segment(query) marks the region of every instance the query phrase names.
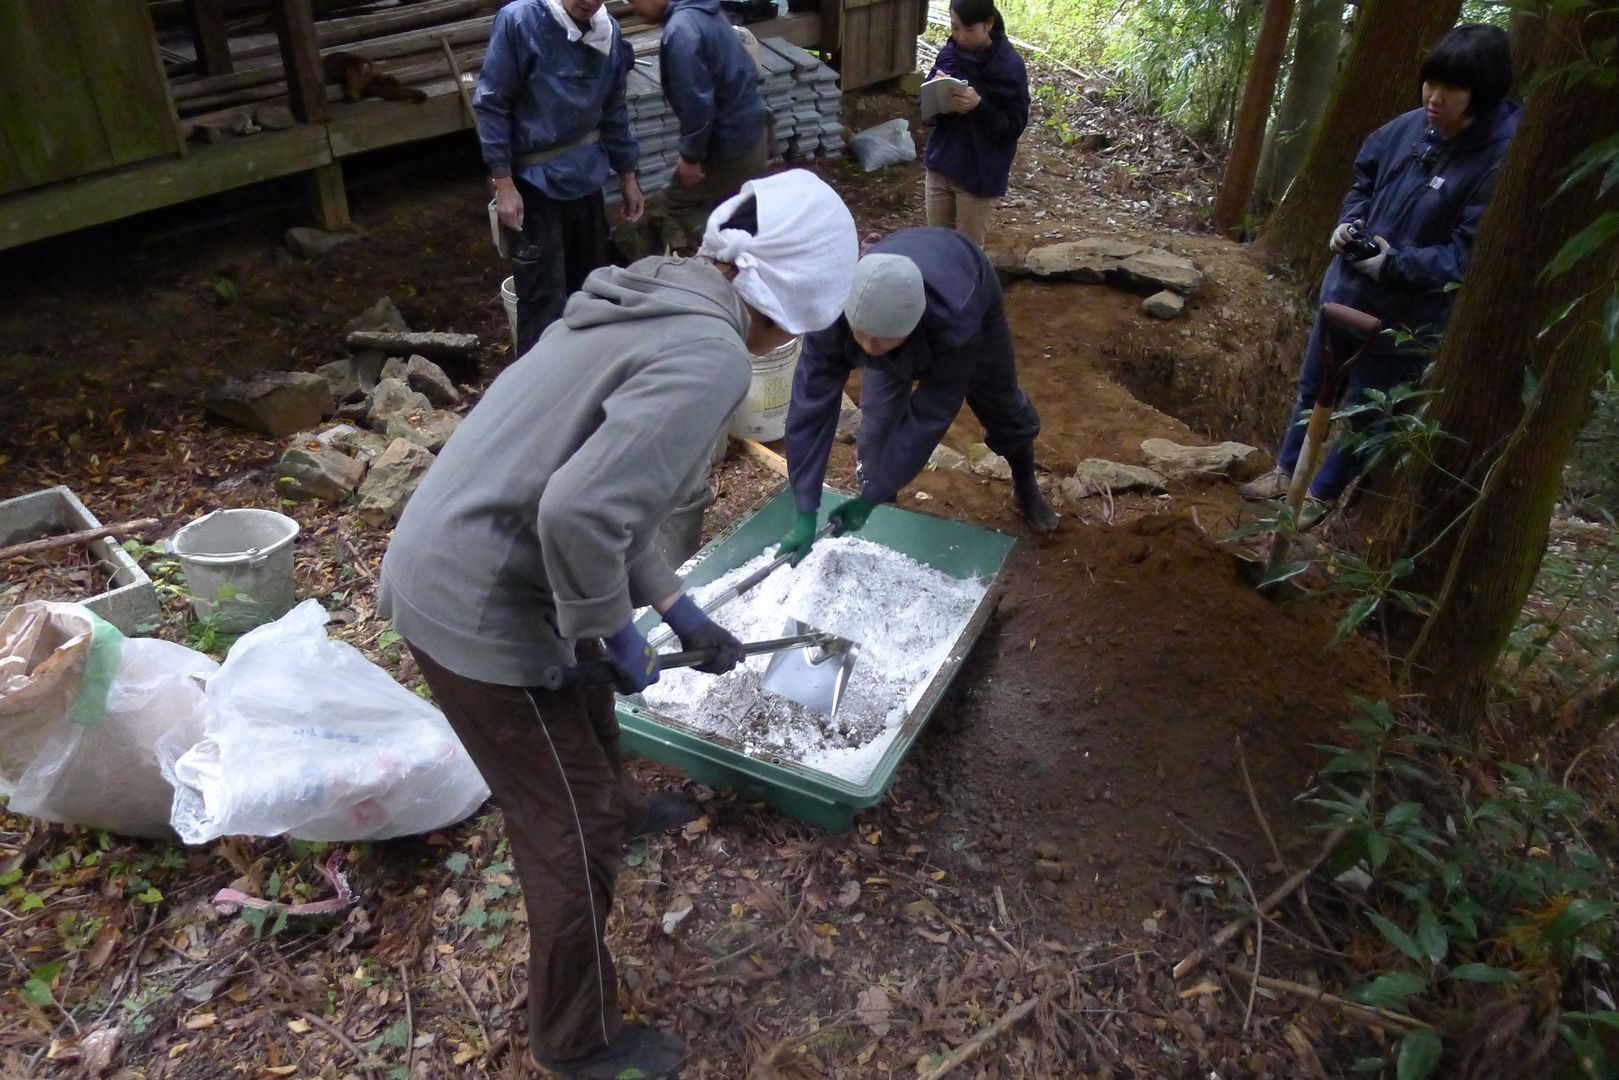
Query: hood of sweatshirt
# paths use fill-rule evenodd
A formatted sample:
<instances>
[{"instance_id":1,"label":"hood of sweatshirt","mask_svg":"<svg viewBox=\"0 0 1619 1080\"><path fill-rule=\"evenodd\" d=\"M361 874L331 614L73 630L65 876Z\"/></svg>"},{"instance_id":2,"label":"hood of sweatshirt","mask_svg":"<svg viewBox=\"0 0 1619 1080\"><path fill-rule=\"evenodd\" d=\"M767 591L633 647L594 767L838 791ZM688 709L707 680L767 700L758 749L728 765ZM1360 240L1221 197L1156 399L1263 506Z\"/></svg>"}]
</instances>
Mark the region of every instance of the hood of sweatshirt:
<instances>
[{"instance_id":1,"label":"hood of sweatshirt","mask_svg":"<svg viewBox=\"0 0 1619 1080\"><path fill-rule=\"evenodd\" d=\"M745 338L748 320L743 302L728 280L706 259L653 256L640 260L626 268L604 267L589 274L579 291L570 297L564 309L563 322L571 329L580 330L598 326L683 315L703 315L726 322L740 338Z\"/></svg>"},{"instance_id":2,"label":"hood of sweatshirt","mask_svg":"<svg viewBox=\"0 0 1619 1080\"><path fill-rule=\"evenodd\" d=\"M719 15L723 12L721 0L671 0L666 13L665 19L679 9L689 9L713 15Z\"/></svg>"}]
</instances>

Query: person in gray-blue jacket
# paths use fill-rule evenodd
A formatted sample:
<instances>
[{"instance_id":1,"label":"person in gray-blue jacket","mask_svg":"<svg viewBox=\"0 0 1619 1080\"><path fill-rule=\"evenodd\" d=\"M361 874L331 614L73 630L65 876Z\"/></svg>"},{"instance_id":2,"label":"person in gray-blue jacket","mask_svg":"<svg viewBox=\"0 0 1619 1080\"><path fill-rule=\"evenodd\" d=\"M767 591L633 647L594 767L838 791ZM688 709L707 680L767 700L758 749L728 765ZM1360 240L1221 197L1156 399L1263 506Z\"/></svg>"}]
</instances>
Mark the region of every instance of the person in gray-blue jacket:
<instances>
[{"instance_id":1,"label":"person in gray-blue jacket","mask_svg":"<svg viewBox=\"0 0 1619 1080\"><path fill-rule=\"evenodd\" d=\"M473 103L484 161L492 180L500 220L513 254L518 323L516 355L524 355L561 314L566 300L592 271L612 261L602 186L616 173L627 219L637 220L645 207L637 175L638 149L630 129L625 89L633 55L601 0L515 0L497 13Z\"/></svg>"},{"instance_id":2,"label":"person in gray-blue jacket","mask_svg":"<svg viewBox=\"0 0 1619 1080\"><path fill-rule=\"evenodd\" d=\"M663 25L659 56L663 93L679 121L678 157L673 181L665 197L670 214L693 245L702 238L705 221L716 204L734 195L743 183L764 173L768 157L766 118L757 67L723 11L720 0L628 0L633 11L642 19Z\"/></svg>"},{"instance_id":3,"label":"person in gray-blue jacket","mask_svg":"<svg viewBox=\"0 0 1619 1080\"><path fill-rule=\"evenodd\" d=\"M1397 117L1368 136L1355 161L1355 177L1328 243L1335 255L1323 281L1320 298L1369 313L1381 320L1387 330L1346 378L1342 406L1364 403L1369 391L1385 392L1417 381L1455 302L1454 285L1466 276L1474 237L1522 110L1507 96L1513 76L1508 35L1499 27L1473 23L1455 28L1426 56L1421 69L1423 106ZM1309 338L1296 401L1284 433L1275 470L1241 487L1243 497L1256 500L1281 498L1287 491L1305 440L1304 423L1323 381L1323 346L1330 340L1337 359L1348 359L1360 344L1318 317ZM1370 461L1362 447L1332 447L1312 479L1299 523L1308 528L1321 520ZM1367 433L1387 420L1374 412L1352 416L1350 426Z\"/></svg>"}]
</instances>

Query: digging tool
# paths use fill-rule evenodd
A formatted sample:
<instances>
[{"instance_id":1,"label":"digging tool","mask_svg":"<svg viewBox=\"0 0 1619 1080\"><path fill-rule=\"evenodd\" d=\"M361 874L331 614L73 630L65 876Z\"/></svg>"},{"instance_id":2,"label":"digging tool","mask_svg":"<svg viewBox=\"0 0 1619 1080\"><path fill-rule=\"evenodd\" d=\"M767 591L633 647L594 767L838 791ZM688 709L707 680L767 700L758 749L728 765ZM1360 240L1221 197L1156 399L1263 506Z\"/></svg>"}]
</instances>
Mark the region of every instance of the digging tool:
<instances>
[{"instance_id":1,"label":"digging tool","mask_svg":"<svg viewBox=\"0 0 1619 1080\"><path fill-rule=\"evenodd\" d=\"M1322 305L1321 316L1325 322L1334 325L1363 340L1359 349L1342 364L1337 362L1330 334L1322 334L1322 381L1309 417L1304 443L1291 477L1285 501L1296 523L1299 519L1307 491L1321 462L1333 414L1344 391L1347 372L1368 353L1382 329L1382 321L1369 314L1335 302ZM1274 581L1284 562L1290 541L1288 530L1278 528L1275 532L1267 559L1259 570L1261 584Z\"/></svg>"},{"instance_id":2,"label":"digging tool","mask_svg":"<svg viewBox=\"0 0 1619 1080\"><path fill-rule=\"evenodd\" d=\"M858 656L858 645L830 633L813 631L797 633L780 638L741 644L743 656L773 653L772 672L781 657L803 654L801 659L783 665L773 687L766 687L772 692L829 716L835 714ZM555 666L546 670L538 684L551 691L580 683L611 684L617 681L617 670L609 660L596 660L573 666ZM658 655L659 671L696 666L714 658L718 649L708 648ZM793 619L789 625L802 626Z\"/></svg>"},{"instance_id":3,"label":"digging tool","mask_svg":"<svg viewBox=\"0 0 1619 1080\"><path fill-rule=\"evenodd\" d=\"M702 608L703 613L710 616L717 610L753 588L775 571L790 561L791 553L779 556L765 566L714 596ZM665 629L648 642L655 650L675 637L672 629ZM817 542L832 534L836 523L829 521L815 533L813 542ZM806 627L799 631L789 632L817 633L814 628Z\"/></svg>"}]
</instances>

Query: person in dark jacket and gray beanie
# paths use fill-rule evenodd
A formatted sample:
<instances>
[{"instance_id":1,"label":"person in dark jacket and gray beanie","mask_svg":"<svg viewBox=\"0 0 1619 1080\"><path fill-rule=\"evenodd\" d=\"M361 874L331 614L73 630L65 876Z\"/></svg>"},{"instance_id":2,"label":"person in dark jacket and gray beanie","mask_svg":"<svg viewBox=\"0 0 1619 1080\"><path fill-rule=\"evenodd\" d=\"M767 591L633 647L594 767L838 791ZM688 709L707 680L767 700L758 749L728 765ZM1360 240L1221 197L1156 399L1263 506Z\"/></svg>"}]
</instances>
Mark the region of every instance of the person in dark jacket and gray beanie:
<instances>
[{"instance_id":1,"label":"person in dark jacket and gray beanie","mask_svg":"<svg viewBox=\"0 0 1619 1080\"><path fill-rule=\"evenodd\" d=\"M992 0L951 0L951 39L942 47L928 76L949 75L969 83L968 89L954 91L955 111L939 114L924 153L927 224L956 229L982 248L994 204L1006 194L1017 143L1028 121L1030 102L1025 63L1009 41L1002 19Z\"/></svg>"},{"instance_id":2,"label":"person in dark jacket and gray beanie","mask_svg":"<svg viewBox=\"0 0 1619 1080\"><path fill-rule=\"evenodd\" d=\"M672 182L664 197L669 211L692 245L700 240L707 217L716 204L734 195L743 182L765 173L768 155L765 109L755 62L747 53L739 34L723 13L720 0L628 0L637 17L663 25L660 47L660 76L664 94L679 122L678 156Z\"/></svg>"},{"instance_id":3,"label":"person in dark jacket and gray beanie","mask_svg":"<svg viewBox=\"0 0 1619 1080\"><path fill-rule=\"evenodd\" d=\"M1347 407L1366 401L1367 390L1385 391L1416 381L1454 306L1453 283L1461 282L1469 266L1475 232L1489 198L1495 175L1517 125L1520 105L1506 98L1513 75L1507 34L1498 27L1474 23L1455 28L1431 50L1421 68L1423 106L1402 115L1368 136L1355 162L1355 176L1328 244L1335 255L1322 284L1321 298L1375 315L1388 329L1348 375L1342 404ZM1240 488L1247 499L1273 499L1285 495L1304 442L1304 423L1322 383L1322 348L1329 338L1340 361L1356 353L1360 343L1318 317L1310 335L1296 401L1283 437L1276 470ZM1312 481L1300 524L1319 522L1368 463L1360 450L1332 447ZM1374 417L1362 413L1352 422L1364 432ZM1361 251L1351 242L1356 231L1370 244Z\"/></svg>"},{"instance_id":4,"label":"person in dark jacket and gray beanie","mask_svg":"<svg viewBox=\"0 0 1619 1080\"><path fill-rule=\"evenodd\" d=\"M920 473L965 402L984 426L988 448L1008 459L1018 511L1034 533L1050 532L1059 522L1037 484L1034 441L1040 430L1040 417L1017 381L1012 341L998 277L983 252L959 233L933 226L901 230L872 244L862 255L842 318L826 329L806 337L795 374L785 434L787 466L798 513L779 550L800 560L812 547L817 512L845 385L855 368L861 369L861 424L857 442L860 494L839 504L829 515L840 535L860 530L875 507L891 500Z\"/></svg>"},{"instance_id":5,"label":"person in dark jacket and gray beanie","mask_svg":"<svg viewBox=\"0 0 1619 1080\"><path fill-rule=\"evenodd\" d=\"M657 681L657 659L631 619L636 607L653 606L688 649L715 648L714 660L698 669L721 674L741 659L736 639L700 612L653 544L658 527L706 469L717 434L750 388L750 357L831 323L842 306L859 256L853 218L836 194L819 178L797 169L751 183L713 214L698 258L654 258L594 272L538 346L503 371L454 433L412 497L391 539L382 567L379 608L407 643L431 691L501 808L528 916L528 1045L538 1065L568 1078L674 1077L684 1052L678 1038L621 1020L613 962L603 940L623 841L700 816L697 800L668 793L643 802L621 760L612 686L577 682L543 690L549 672L606 655L626 693Z\"/></svg>"}]
</instances>

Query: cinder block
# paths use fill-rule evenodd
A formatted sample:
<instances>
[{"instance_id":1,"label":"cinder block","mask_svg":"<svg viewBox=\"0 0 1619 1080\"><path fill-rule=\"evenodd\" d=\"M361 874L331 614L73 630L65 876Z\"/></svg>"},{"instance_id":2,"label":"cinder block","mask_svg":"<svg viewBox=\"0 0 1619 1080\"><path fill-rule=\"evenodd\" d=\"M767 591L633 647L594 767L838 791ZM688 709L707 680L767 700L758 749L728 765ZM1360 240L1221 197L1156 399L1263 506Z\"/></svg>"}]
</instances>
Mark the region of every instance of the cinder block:
<instances>
[{"instance_id":1,"label":"cinder block","mask_svg":"<svg viewBox=\"0 0 1619 1080\"><path fill-rule=\"evenodd\" d=\"M93 596L59 596L51 599L82 604L126 634L135 635L139 626L159 621L160 607L151 579L122 548L118 539L110 537L90 542L90 548L112 580L111 589ZM23 542L49 534L62 534L98 528L102 524L67 486L56 486L0 502L0 547ZM4 618L15 604L0 605L0 618Z\"/></svg>"}]
</instances>

